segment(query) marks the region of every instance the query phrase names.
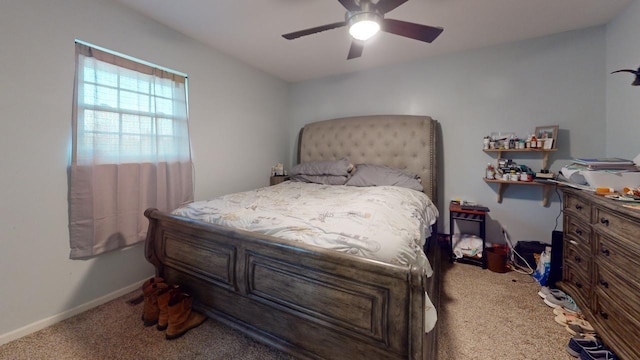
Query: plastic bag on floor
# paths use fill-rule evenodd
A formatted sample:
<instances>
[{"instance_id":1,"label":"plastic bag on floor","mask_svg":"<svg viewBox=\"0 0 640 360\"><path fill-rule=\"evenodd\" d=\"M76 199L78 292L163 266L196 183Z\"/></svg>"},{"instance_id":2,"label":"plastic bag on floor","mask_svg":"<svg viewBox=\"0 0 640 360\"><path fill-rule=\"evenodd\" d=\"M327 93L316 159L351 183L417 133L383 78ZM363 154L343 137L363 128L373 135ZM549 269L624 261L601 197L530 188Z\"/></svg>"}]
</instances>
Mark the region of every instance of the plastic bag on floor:
<instances>
[{"instance_id":1,"label":"plastic bag on floor","mask_svg":"<svg viewBox=\"0 0 640 360\"><path fill-rule=\"evenodd\" d=\"M542 286L547 286L548 278L550 270L550 253L551 247L546 247L545 251L542 252L535 271L534 270L533 276L538 282Z\"/></svg>"},{"instance_id":2,"label":"plastic bag on floor","mask_svg":"<svg viewBox=\"0 0 640 360\"><path fill-rule=\"evenodd\" d=\"M454 234L452 239L454 256L457 258L461 258L465 256L481 258L483 250L483 243L482 239L476 235L470 234Z\"/></svg>"}]
</instances>

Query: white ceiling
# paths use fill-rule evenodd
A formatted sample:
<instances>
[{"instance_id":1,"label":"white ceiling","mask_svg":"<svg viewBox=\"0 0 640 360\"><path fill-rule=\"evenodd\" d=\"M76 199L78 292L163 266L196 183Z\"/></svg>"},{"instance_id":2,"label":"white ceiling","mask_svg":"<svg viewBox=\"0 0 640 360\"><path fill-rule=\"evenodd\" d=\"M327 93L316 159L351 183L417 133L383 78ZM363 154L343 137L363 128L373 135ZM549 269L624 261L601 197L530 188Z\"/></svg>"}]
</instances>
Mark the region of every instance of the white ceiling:
<instances>
[{"instance_id":1,"label":"white ceiling","mask_svg":"<svg viewBox=\"0 0 640 360\"><path fill-rule=\"evenodd\" d=\"M116 0L182 33L199 40L223 52L287 81L294 82L366 69L388 64L400 63L426 57L521 40L608 23L633 0L411 0L385 15L389 18L442 27L445 31L431 44L384 33L380 33L367 42L362 57L346 61L351 40L345 27L291 40L282 39L282 34L344 20L346 9L336 0Z\"/></svg>"}]
</instances>

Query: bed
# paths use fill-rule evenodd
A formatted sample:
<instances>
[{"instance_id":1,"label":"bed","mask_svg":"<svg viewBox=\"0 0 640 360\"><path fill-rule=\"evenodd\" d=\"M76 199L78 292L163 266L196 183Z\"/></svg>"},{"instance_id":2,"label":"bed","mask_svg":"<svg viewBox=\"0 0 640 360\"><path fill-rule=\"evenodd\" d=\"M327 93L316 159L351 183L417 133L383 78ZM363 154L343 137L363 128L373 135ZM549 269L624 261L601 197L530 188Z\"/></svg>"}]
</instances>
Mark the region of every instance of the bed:
<instances>
[{"instance_id":1,"label":"bed","mask_svg":"<svg viewBox=\"0 0 640 360\"><path fill-rule=\"evenodd\" d=\"M439 271L440 253L435 241L426 241L424 247L434 272L429 278L424 266L413 260L400 264L365 258L287 239L210 223L148 208L145 215L149 220L145 251L147 260L155 266L157 275L180 285L193 295L197 301L194 306L209 316L269 345L302 359L436 359L436 328L430 329L427 308L431 303L436 310L439 305ZM437 122L426 116L379 115L328 120L306 125L300 132L298 150L298 163L347 158L353 163L383 165L419 174L424 193L435 202L436 198L436 144Z\"/></svg>"}]
</instances>

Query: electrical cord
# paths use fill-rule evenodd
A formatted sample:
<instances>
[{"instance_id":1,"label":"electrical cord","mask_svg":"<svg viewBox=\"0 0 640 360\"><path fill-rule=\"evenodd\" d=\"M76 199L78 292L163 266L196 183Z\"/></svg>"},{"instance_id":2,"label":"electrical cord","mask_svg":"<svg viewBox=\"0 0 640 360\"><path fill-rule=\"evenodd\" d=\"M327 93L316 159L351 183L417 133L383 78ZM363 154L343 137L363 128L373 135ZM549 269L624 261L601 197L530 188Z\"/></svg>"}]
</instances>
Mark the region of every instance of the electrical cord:
<instances>
[{"instance_id":1,"label":"electrical cord","mask_svg":"<svg viewBox=\"0 0 640 360\"><path fill-rule=\"evenodd\" d=\"M512 252L510 261L512 269L517 272L523 274L527 275L531 275L535 272L528 263L515 249L506 231L503 228L502 232L505 239ZM526 268L517 264L514 259L514 254L518 256L527 266Z\"/></svg>"},{"instance_id":2,"label":"electrical cord","mask_svg":"<svg viewBox=\"0 0 640 360\"><path fill-rule=\"evenodd\" d=\"M557 217L555 219L555 225L553 231L556 231L558 226L558 220L562 214L563 212L563 206L560 206L560 210ZM557 185L556 187L555 185L555 191L558 196L560 203L562 203L562 198Z\"/></svg>"}]
</instances>

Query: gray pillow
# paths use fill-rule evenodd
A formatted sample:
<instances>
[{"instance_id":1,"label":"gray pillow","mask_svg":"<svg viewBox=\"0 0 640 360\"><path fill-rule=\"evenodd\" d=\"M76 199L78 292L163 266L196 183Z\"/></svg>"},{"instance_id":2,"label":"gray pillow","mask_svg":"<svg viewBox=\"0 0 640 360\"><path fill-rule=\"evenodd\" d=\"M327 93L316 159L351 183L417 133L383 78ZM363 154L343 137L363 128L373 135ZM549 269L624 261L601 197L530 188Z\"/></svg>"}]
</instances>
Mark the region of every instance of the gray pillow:
<instances>
[{"instance_id":1,"label":"gray pillow","mask_svg":"<svg viewBox=\"0 0 640 360\"><path fill-rule=\"evenodd\" d=\"M315 161L307 162L296 165L291 169L290 174L292 176L300 174L307 175L312 175L316 176L323 175L348 176L353 166L346 157L341 159L333 161Z\"/></svg>"},{"instance_id":2,"label":"gray pillow","mask_svg":"<svg viewBox=\"0 0 640 360\"><path fill-rule=\"evenodd\" d=\"M330 185L344 185L348 178L347 176L331 175L314 175L299 174L293 175L290 178L291 181L305 182L321 184Z\"/></svg>"},{"instance_id":3,"label":"gray pillow","mask_svg":"<svg viewBox=\"0 0 640 360\"><path fill-rule=\"evenodd\" d=\"M421 183L418 175L393 168L385 166L366 164L358 164L355 169L355 173L350 177L346 183L347 186L396 186L409 188L418 191L423 191L423 187Z\"/></svg>"}]
</instances>

